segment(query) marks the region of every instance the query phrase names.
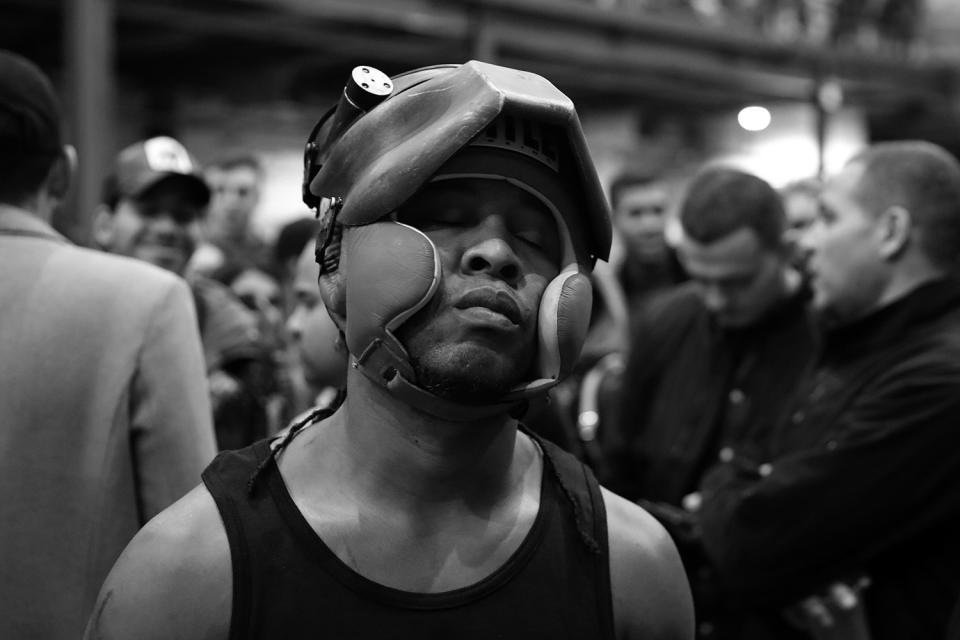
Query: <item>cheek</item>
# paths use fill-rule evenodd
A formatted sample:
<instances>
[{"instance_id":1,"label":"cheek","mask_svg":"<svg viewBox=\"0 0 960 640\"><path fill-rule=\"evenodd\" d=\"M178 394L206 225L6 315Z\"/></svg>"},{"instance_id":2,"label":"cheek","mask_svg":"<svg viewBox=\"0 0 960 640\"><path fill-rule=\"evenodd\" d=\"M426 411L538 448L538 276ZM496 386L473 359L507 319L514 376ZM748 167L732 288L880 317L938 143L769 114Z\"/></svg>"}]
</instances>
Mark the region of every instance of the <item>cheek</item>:
<instances>
[{"instance_id":1,"label":"cheek","mask_svg":"<svg viewBox=\"0 0 960 640\"><path fill-rule=\"evenodd\" d=\"M145 227L145 223L138 217L127 212L117 213L112 227L114 242L127 242L141 232Z\"/></svg>"},{"instance_id":2,"label":"cheek","mask_svg":"<svg viewBox=\"0 0 960 640\"><path fill-rule=\"evenodd\" d=\"M826 267L831 271L834 278L843 281L856 279L858 269L867 261L863 239L850 232L838 233L825 239L821 251Z\"/></svg>"},{"instance_id":3,"label":"cheek","mask_svg":"<svg viewBox=\"0 0 960 640\"><path fill-rule=\"evenodd\" d=\"M299 319L303 349L311 353L328 351L333 352L335 340L338 332L336 326L330 318L326 310L321 304L313 309L301 315Z\"/></svg>"},{"instance_id":4,"label":"cheek","mask_svg":"<svg viewBox=\"0 0 960 640\"><path fill-rule=\"evenodd\" d=\"M529 274L521 280L519 292L519 296L524 307L530 310L534 315L538 311L542 297L546 288L553 278L538 274Z\"/></svg>"}]
</instances>

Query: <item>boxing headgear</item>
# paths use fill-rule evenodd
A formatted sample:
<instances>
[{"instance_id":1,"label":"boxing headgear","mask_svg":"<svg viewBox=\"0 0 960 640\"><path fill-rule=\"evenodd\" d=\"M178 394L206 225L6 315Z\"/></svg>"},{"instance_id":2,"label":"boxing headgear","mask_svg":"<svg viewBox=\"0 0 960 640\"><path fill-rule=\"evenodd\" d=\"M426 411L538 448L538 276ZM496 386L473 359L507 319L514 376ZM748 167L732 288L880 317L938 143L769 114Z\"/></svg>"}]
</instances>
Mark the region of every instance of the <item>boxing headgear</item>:
<instances>
[{"instance_id":1,"label":"boxing headgear","mask_svg":"<svg viewBox=\"0 0 960 640\"><path fill-rule=\"evenodd\" d=\"M608 208L572 102L544 78L530 73L473 61L458 66L447 65L416 70L390 79L368 67L357 67L341 100L313 129L305 153L304 201L316 209L322 223L316 256L321 266L320 291L329 313L344 333L355 368L413 406L444 419L465 420L502 411L553 386L572 370L586 334L592 302L589 274L596 260L608 258L611 236ZM533 195L553 213L564 248L560 273L546 288L540 303L538 361L531 379L515 387L494 404L468 405L446 401L418 386L407 350L395 337L394 331L429 302L439 287L441 268L437 250L425 233L391 219L397 208L429 181L462 177L504 180Z\"/></svg>"}]
</instances>

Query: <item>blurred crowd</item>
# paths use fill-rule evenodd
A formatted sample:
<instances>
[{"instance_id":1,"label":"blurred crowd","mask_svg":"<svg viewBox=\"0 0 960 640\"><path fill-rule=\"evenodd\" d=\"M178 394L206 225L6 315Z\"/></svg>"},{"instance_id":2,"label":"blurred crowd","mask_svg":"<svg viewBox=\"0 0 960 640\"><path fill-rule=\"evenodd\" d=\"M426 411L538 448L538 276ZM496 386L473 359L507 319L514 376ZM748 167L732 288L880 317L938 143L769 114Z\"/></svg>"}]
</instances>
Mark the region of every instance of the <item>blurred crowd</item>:
<instances>
[{"instance_id":1,"label":"blurred crowd","mask_svg":"<svg viewBox=\"0 0 960 640\"><path fill-rule=\"evenodd\" d=\"M263 186L264 171L254 155L231 157L202 167L180 142L170 137L156 137L134 143L120 152L104 181L103 196L94 221L94 241L100 250L145 261L185 279L192 293L205 362L217 444L220 449L237 449L276 432L294 416L312 406L321 393L342 383L345 357L334 350L336 331L324 313L315 313L317 301L315 276L301 276L301 262L311 265L316 222L309 215L286 224L269 244L252 232L251 225ZM313 280L312 286L304 286L303 280Z\"/></svg>"},{"instance_id":2,"label":"blurred crowd","mask_svg":"<svg viewBox=\"0 0 960 640\"><path fill-rule=\"evenodd\" d=\"M960 240L960 179L955 160L936 147L920 144L872 152L825 183L812 177L777 190L756 175L711 163L678 174L639 174L626 170L609 184L615 251L593 273L594 307L588 337L574 374L549 392L549 402L531 408L524 422L589 465L605 487L643 506L667 528L680 549L697 604L698 634L704 638L915 638L945 627L960 584L960 491L960 437L960 323L960 288L953 279ZM348 361L342 338L320 301L314 255L317 223L310 214L286 224L269 243L255 232L251 221L266 179L256 150L202 166L176 138L154 137L136 142L116 153L92 222L96 250L128 259L105 263L14 210L18 185L31 183L26 163L0 176L0 259L5 280L42 284L61 279L69 286L40 308L34 289L0 286L0 384L6 388L0 421L36 427L67 422L79 438L62 446L51 434L43 446L60 452L47 459L15 434L0 433L4 457L17 450L18 464L4 460L3 492L30 476L30 505L0 507L0 520L15 521L29 509L55 508L68 496L48 494L34 468L46 465L54 487L68 456L88 470L116 464L105 484L127 481L130 506L104 508L101 487L79 491L70 499L102 509L77 508L69 527L100 528L98 549L66 549L72 559L20 559L15 571L53 574L90 555L77 584L62 587L81 618L124 541L148 518L191 488L215 449L237 449L278 433L304 412L329 403L344 383ZM0 81L6 94L23 93L16 121L27 118L46 160L68 173L69 163L49 88L28 77L23 61L3 54ZM84 355L101 333L112 365L139 384L118 403L130 416L99 414L95 400L102 356ZM857 227L856 203L889 196L882 225ZM46 219L67 190L54 174L31 205ZM132 423L129 443L84 423ZM44 348L77 358L75 365L42 369ZM870 173L874 195L849 188L853 172ZM40 606L25 592L10 594L0 593L27 612ZM174 450L189 461L169 462L167 429L180 431ZM880 283L901 282L904 294L886 303ZM52 246L14 248L13 240L55 239ZM50 320L73 317L73 332L52 332ZM4 105L0 103L0 136L14 137ZM199 343L202 362L177 354ZM133 461L118 461L117 449L133 449ZM170 379L182 392L158 392ZM58 388L81 385L74 398ZM104 325L122 318L124 330ZM125 300L111 303L107 288Z\"/></svg>"}]
</instances>

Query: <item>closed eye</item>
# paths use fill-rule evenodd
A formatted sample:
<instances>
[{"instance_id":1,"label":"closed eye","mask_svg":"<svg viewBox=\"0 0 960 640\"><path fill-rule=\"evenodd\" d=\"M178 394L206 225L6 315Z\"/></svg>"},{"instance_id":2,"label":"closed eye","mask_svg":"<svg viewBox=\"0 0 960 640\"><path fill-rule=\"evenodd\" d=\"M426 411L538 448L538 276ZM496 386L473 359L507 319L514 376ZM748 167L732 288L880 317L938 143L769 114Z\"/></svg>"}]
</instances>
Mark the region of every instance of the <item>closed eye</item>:
<instances>
[{"instance_id":1,"label":"closed eye","mask_svg":"<svg viewBox=\"0 0 960 640\"><path fill-rule=\"evenodd\" d=\"M524 233L516 233L515 236L516 237L525 243L535 248L540 249L544 248L542 235L535 233L526 232Z\"/></svg>"},{"instance_id":2,"label":"closed eye","mask_svg":"<svg viewBox=\"0 0 960 640\"><path fill-rule=\"evenodd\" d=\"M473 222L461 209L454 207L441 207L419 206L412 204L401 208L397 213L397 220L425 231L445 227L462 227Z\"/></svg>"}]
</instances>

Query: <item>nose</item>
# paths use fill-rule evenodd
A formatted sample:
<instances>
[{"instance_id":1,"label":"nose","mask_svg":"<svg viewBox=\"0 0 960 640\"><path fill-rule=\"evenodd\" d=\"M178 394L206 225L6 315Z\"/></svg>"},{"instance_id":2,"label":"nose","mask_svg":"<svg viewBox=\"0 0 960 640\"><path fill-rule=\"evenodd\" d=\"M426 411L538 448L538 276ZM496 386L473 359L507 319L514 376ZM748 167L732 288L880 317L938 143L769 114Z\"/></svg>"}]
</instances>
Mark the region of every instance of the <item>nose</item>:
<instances>
[{"instance_id":1,"label":"nose","mask_svg":"<svg viewBox=\"0 0 960 640\"><path fill-rule=\"evenodd\" d=\"M471 274L477 274L484 273L501 280L512 286L518 285L521 273L519 258L508 241L508 232L503 222L492 216L476 228L475 238L464 252L461 259L461 268L464 273Z\"/></svg>"},{"instance_id":2,"label":"nose","mask_svg":"<svg viewBox=\"0 0 960 640\"><path fill-rule=\"evenodd\" d=\"M288 318L285 327L289 336L292 341L297 342L301 339L302 333L304 311L302 306L298 304Z\"/></svg>"}]
</instances>

